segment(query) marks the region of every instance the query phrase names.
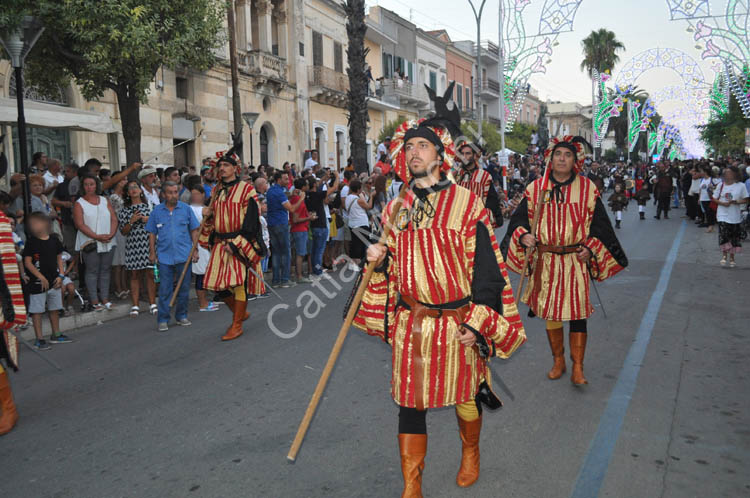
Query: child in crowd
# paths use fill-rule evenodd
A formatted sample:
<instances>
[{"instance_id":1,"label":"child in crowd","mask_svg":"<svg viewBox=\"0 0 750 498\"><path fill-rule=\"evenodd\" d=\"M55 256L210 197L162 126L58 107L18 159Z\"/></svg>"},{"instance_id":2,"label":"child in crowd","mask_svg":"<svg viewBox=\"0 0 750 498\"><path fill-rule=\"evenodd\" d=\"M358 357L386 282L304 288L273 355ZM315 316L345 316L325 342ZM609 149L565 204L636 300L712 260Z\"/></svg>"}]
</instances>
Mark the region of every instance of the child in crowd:
<instances>
[{"instance_id":1,"label":"child in crowd","mask_svg":"<svg viewBox=\"0 0 750 498\"><path fill-rule=\"evenodd\" d=\"M64 316L70 313L73 299L77 293L75 285L70 277L71 272L77 267L77 260L73 258L67 251L63 251L61 256L65 268L62 279L62 287L64 306L63 310L61 312L61 316Z\"/></svg>"},{"instance_id":2,"label":"child in crowd","mask_svg":"<svg viewBox=\"0 0 750 498\"><path fill-rule=\"evenodd\" d=\"M56 236L50 236L51 227L49 218L45 214L38 212L30 213L28 218L31 235L25 245L23 253L24 266L32 278L29 284L30 295L28 310L32 317L36 340L34 346L39 350L50 349L49 345L42 336L42 316L47 310L52 330L50 342L54 344L73 342L68 337L60 333L59 326L59 312L62 308L62 294L61 290L64 268L62 258L63 247L61 242Z\"/></svg>"},{"instance_id":3,"label":"child in crowd","mask_svg":"<svg viewBox=\"0 0 750 498\"><path fill-rule=\"evenodd\" d=\"M206 291L203 285L205 272L210 258L210 252L205 248L198 245L196 250L198 251L198 261L192 264L192 272L195 277L195 284L196 294L198 299L200 312L209 312L218 310L218 305L212 301L208 301ZM190 190L190 205L199 222L201 222L203 217L203 209L205 206L205 190L202 184L193 184Z\"/></svg>"},{"instance_id":4,"label":"child in crowd","mask_svg":"<svg viewBox=\"0 0 750 498\"><path fill-rule=\"evenodd\" d=\"M258 200L260 204L260 222L262 227L263 239L268 252L261 263L263 273L268 272L268 265L271 247L270 242L270 234L267 225L266 215L267 213L267 203L263 195L259 195ZM270 296L270 295L267 289L265 293L258 296L260 298L265 298Z\"/></svg>"},{"instance_id":5,"label":"child in crowd","mask_svg":"<svg viewBox=\"0 0 750 498\"><path fill-rule=\"evenodd\" d=\"M650 195L647 187L644 182L640 188L637 192L635 196L638 206L640 220L645 220L645 207L647 203L650 199Z\"/></svg>"},{"instance_id":6,"label":"child in crowd","mask_svg":"<svg viewBox=\"0 0 750 498\"><path fill-rule=\"evenodd\" d=\"M608 203L610 207L615 214L616 223L615 226L617 229L621 228L622 215L622 211L627 208L628 199L623 192L623 185L620 183L615 183L615 190L608 200Z\"/></svg>"}]
</instances>

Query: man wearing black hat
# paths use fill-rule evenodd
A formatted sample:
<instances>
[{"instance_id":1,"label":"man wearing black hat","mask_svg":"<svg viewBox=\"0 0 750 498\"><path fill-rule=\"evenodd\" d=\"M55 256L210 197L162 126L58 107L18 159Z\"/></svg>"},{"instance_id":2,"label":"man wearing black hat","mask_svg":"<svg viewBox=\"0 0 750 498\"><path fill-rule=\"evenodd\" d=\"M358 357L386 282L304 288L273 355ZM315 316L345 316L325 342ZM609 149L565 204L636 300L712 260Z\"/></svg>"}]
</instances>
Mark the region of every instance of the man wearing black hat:
<instances>
[{"instance_id":1,"label":"man wearing black hat","mask_svg":"<svg viewBox=\"0 0 750 498\"><path fill-rule=\"evenodd\" d=\"M515 305L509 279L486 210L476 195L452 182L447 172L456 160L452 137L460 118L447 110L445 103L452 90L452 83L443 97L436 102L436 118L406 121L396 130L391 147L395 172L409 186L401 205L395 200L388 203L382 220L389 223L393 210L398 209L387 243L370 245L367 252L368 261L378 264L364 295L353 324L392 346L391 394L399 409L398 437L404 486L402 497L419 498L427 448L426 414L428 409L455 406L462 451L456 482L459 487L470 487L479 477L479 445L482 420L481 402L495 409L500 403L491 391L487 363L491 357L508 358L525 340L525 333Z\"/></svg>"},{"instance_id":2,"label":"man wearing black hat","mask_svg":"<svg viewBox=\"0 0 750 498\"><path fill-rule=\"evenodd\" d=\"M486 170L479 166L479 161L484 151L480 144L475 143L465 142L458 149L461 167L458 174L457 184L469 190L480 198L489 212L490 218L495 226L502 226L502 216L500 209L498 196L493 183L492 175Z\"/></svg>"},{"instance_id":3,"label":"man wearing black hat","mask_svg":"<svg viewBox=\"0 0 750 498\"><path fill-rule=\"evenodd\" d=\"M265 293L264 282L258 278L262 275L261 262L267 252L262 236L262 228L260 222L260 210L255 189L251 183L239 179L239 159L230 152L219 157L216 167L220 181L214 190L210 207L204 208L205 222L199 238L199 243L211 251L209 260L204 277L204 289L216 291L233 313L233 322L221 339L227 341L235 339L243 334L242 323L250 317L247 311L247 296L251 294L260 295Z\"/></svg>"}]
</instances>

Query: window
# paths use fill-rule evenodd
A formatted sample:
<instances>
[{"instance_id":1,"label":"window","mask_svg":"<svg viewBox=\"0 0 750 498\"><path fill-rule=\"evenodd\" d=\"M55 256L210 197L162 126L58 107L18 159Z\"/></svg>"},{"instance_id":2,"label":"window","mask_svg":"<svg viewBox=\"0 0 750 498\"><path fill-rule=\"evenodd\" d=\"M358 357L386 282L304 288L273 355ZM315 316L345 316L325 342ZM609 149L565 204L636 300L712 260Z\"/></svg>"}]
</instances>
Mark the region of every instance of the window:
<instances>
[{"instance_id":1,"label":"window","mask_svg":"<svg viewBox=\"0 0 750 498\"><path fill-rule=\"evenodd\" d=\"M180 99L188 99L188 79L184 77L176 77L176 97Z\"/></svg>"},{"instance_id":2,"label":"window","mask_svg":"<svg viewBox=\"0 0 750 498\"><path fill-rule=\"evenodd\" d=\"M470 109L471 108L470 93L470 88L468 87L466 88L465 89L465 103L466 109Z\"/></svg>"},{"instance_id":3,"label":"window","mask_svg":"<svg viewBox=\"0 0 750 498\"><path fill-rule=\"evenodd\" d=\"M334 70L337 72L343 72L343 52L341 43L338 42L334 42Z\"/></svg>"},{"instance_id":4,"label":"window","mask_svg":"<svg viewBox=\"0 0 750 498\"><path fill-rule=\"evenodd\" d=\"M383 52L382 56L383 60L383 76L386 78L392 78L392 55L387 53Z\"/></svg>"},{"instance_id":5,"label":"window","mask_svg":"<svg viewBox=\"0 0 750 498\"><path fill-rule=\"evenodd\" d=\"M299 42L299 55L302 57L304 57L305 53L304 52L304 44L303 42Z\"/></svg>"},{"instance_id":6,"label":"window","mask_svg":"<svg viewBox=\"0 0 750 498\"><path fill-rule=\"evenodd\" d=\"M437 75L435 72L431 71L429 73L429 85L430 87L433 91L437 91Z\"/></svg>"},{"instance_id":7,"label":"window","mask_svg":"<svg viewBox=\"0 0 750 498\"><path fill-rule=\"evenodd\" d=\"M408 78L410 82L413 82L414 80L413 75L414 65L412 62L408 62Z\"/></svg>"},{"instance_id":8,"label":"window","mask_svg":"<svg viewBox=\"0 0 750 498\"><path fill-rule=\"evenodd\" d=\"M322 34L318 32L313 31L312 35L313 51L313 66L323 66L323 43Z\"/></svg>"},{"instance_id":9,"label":"window","mask_svg":"<svg viewBox=\"0 0 750 498\"><path fill-rule=\"evenodd\" d=\"M463 109L463 89L462 85L458 84L456 93L457 95L457 99L456 103L458 106L459 110Z\"/></svg>"}]
</instances>

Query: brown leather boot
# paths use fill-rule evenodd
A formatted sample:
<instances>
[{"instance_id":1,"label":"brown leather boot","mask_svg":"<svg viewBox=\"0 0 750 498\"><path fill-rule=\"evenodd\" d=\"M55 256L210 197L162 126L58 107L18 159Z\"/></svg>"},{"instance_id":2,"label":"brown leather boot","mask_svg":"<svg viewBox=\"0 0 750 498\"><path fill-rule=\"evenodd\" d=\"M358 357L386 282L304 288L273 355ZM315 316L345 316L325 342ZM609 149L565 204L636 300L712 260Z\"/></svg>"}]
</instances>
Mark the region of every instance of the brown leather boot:
<instances>
[{"instance_id":1,"label":"brown leather boot","mask_svg":"<svg viewBox=\"0 0 750 498\"><path fill-rule=\"evenodd\" d=\"M569 334L570 350L570 356L573 363L571 377L571 382L576 385L580 386L588 383L584 376L583 367L583 362L587 339L587 333L579 332L572 332Z\"/></svg>"},{"instance_id":2,"label":"brown leather boot","mask_svg":"<svg viewBox=\"0 0 750 498\"><path fill-rule=\"evenodd\" d=\"M474 484L477 480L479 476L480 466L480 458L479 443L482 421L482 416L472 421L466 421L457 415L459 428L459 432L462 443L462 453L461 464L456 478L456 482L459 487L468 487Z\"/></svg>"},{"instance_id":3,"label":"brown leather boot","mask_svg":"<svg viewBox=\"0 0 750 498\"><path fill-rule=\"evenodd\" d=\"M404 489L402 494L402 498L422 498L421 484L424 467L424 461L427 449L427 434L399 434L398 436L401 459L401 465L404 482Z\"/></svg>"},{"instance_id":4,"label":"brown leather boot","mask_svg":"<svg viewBox=\"0 0 750 498\"><path fill-rule=\"evenodd\" d=\"M566 371L566 366L564 356L564 333L562 328L559 329L547 330L547 334L554 361L552 369L548 373L548 378L552 380L559 379Z\"/></svg>"},{"instance_id":5,"label":"brown leather boot","mask_svg":"<svg viewBox=\"0 0 750 498\"><path fill-rule=\"evenodd\" d=\"M8 378L7 372L3 371L0 375L0 409L2 410L2 414L0 417L0 435L3 435L11 431L15 425L19 417L14 403L11 389Z\"/></svg>"},{"instance_id":6,"label":"brown leather boot","mask_svg":"<svg viewBox=\"0 0 750 498\"><path fill-rule=\"evenodd\" d=\"M233 299L233 322L225 334L221 339L223 341L228 341L238 338L243 332L242 323L249 314L246 309L247 301L238 301Z\"/></svg>"},{"instance_id":7,"label":"brown leather boot","mask_svg":"<svg viewBox=\"0 0 750 498\"><path fill-rule=\"evenodd\" d=\"M235 303L235 299L233 295L231 295L224 298L223 302L229 307L227 308L233 312ZM249 317L250 316L249 312L246 311L244 317L241 321L246 321Z\"/></svg>"}]
</instances>

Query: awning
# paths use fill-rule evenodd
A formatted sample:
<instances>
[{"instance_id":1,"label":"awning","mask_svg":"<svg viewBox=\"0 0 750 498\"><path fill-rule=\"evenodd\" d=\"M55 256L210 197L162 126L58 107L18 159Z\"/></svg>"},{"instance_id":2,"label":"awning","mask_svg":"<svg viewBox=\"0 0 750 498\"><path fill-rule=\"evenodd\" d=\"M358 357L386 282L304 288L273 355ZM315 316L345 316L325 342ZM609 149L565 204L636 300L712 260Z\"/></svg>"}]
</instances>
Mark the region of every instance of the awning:
<instances>
[{"instance_id":1,"label":"awning","mask_svg":"<svg viewBox=\"0 0 750 498\"><path fill-rule=\"evenodd\" d=\"M50 104L24 100L24 112L27 125L37 127L65 129L75 131L89 131L101 133L116 133L121 130L106 114ZM15 99L0 97L0 124L14 125L17 121L17 103Z\"/></svg>"}]
</instances>

